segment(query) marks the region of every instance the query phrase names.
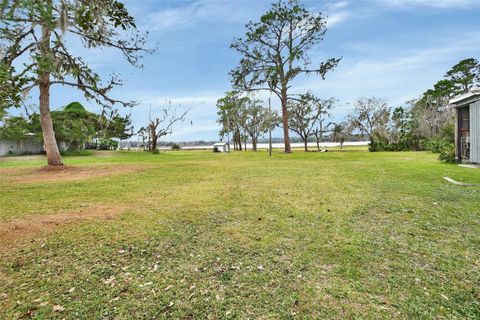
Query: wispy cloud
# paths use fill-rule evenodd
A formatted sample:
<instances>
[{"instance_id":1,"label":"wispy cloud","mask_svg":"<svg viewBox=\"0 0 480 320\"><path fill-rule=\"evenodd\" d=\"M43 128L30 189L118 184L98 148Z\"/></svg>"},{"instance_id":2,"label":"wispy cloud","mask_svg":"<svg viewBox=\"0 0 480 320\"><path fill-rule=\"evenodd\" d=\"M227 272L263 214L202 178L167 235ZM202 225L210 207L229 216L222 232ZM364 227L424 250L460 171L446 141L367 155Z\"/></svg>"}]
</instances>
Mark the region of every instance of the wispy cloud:
<instances>
[{"instance_id":1,"label":"wispy cloud","mask_svg":"<svg viewBox=\"0 0 480 320\"><path fill-rule=\"evenodd\" d=\"M328 27L332 27L341 23L348 19L350 17L350 13L346 11L342 11L331 14L327 19L327 23Z\"/></svg>"},{"instance_id":2,"label":"wispy cloud","mask_svg":"<svg viewBox=\"0 0 480 320\"><path fill-rule=\"evenodd\" d=\"M150 30L159 31L187 28L194 26L200 23L207 23L223 21L236 22L248 22L252 14L252 6L245 2L239 2L219 1L208 0L204 1L197 1L171 8L164 9L147 15L147 24Z\"/></svg>"},{"instance_id":3,"label":"wispy cloud","mask_svg":"<svg viewBox=\"0 0 480 320\"><path fill-rule=\"evenodd\" d=\"M194 95L182 96L176 96L170 97L163 95L161 96L157 95L142 99L142 104L148 105L161 106L165 106L170 103L173 105L192 106L208 104L211 105L215 105L216 101L224 94L221 92L201 92Z\"/></svg>"},{"instance_id":4,"label":"wispy cloud","mask_svg":"<svg viewBox=\"0 0 480 320\"><path fill-rule=\"evenodd\" d=\"M324 6L322 11L327 15L327 27L333 27L347 20L351 16L351 12L349 9L350 2L346 1L338 1L340 2L328 3Z\"/></svg>"},{"instance_id":5,"label":"wispy cloud","mask_svg":"<svg viewBox=\"0 0 480 320\"><path fill-rule=\"evenodd\" d=\"M388 6L400 8L430 7L437 8L442 8L446 9L455 8L468 8L474 6L479 6L480 2L477 0L376 0Z\"/></svg>"},{"instance_id":6,"label":"wispy cloud","mask_svg":"<svg viewBox=\"0 0 480 320\"><path fill-rule=\"evenodd\" d=\"M385 57L380 59L368 56L350 57L341 62L337 70L328 76L324 81L317 78L307 78L297 85L297 90L310 90L323 97L333 96L339 98L343 103L333 111L340 118L348 112L351 107L348 103L360 96L367 95L374 95L388 100L394 105L401 105L406 101L419 96L423 91L431 87L437 81L441 79L448 68L463 58L474 56L480 46L480 31L467 33L453 41L449 36L450 41L439 41L434 45L420 49L408 49L385 52ZM360 46L368 46L368 42Z\"/></svg>"}]
</instances>

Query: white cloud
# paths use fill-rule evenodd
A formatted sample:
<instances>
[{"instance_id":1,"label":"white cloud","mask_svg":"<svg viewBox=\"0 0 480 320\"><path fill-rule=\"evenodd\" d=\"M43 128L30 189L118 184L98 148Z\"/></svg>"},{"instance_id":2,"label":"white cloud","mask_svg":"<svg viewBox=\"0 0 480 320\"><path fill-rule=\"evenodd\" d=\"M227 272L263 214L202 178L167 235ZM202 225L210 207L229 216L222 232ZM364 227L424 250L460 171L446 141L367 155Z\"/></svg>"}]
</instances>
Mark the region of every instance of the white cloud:
<instances>
[{"instance_id":1,"label":"white cloud","mask_svg":"<svg viewBox=\"0 0 480 320\"><path fill-rule=\"evenodd\" d=\"M332 8L330 9L337 10L346 8L349 4L349 2L347 1L338 1L340 2L336 2L330 6Z\"/></svg>"},{"instance_id":2,"label":"white cloud","mask_svg":"<svg viewBox=\"0 0 480 320\"><path fill-rule=\"evenodd\" d=\"M378 0L386 5L399 8L427 7L440 8L467 8L473 6L478 6L480 3L478 0Z\"/></svg>"},{"instance_id":3,"label":"white cloud","mask_svg":"<svg viewBox=\"0 0 480 320\"><path fill-rule=\"evenodd\" d=\"M348 19L350 17L350 13L346 11L341 11L332 14L328 16L327 21L327 25L328 27L332 27L341 23Z\"/></svg>"},{"instance_id":4,"label":"white cloud","mask_svg":"<svg viewBox=\"0 0 480 320\"><path fill-rule=\"evenodd\" d=\"M195 21L197 17L198 11L200 4L198 3L194 3L185 7L167 9L151 14L149 17L151 30L163 30L167 29L183 27L192 25Z\"/></svg>"},{"instance_id":5,"label":"white cloud","mask_svg":"<svg viewBox=\"0 0 480 320\"><path fill-rule=\"evenodd\" d=\"M334 96L342 100L340 104L334 111L337 118L342 118L352 107L347 103L361 96L367 96L374 95L388 100L392 106L398 106L413 98L418 97L421 93L443 77L444 73L454 64L461 59L476 55L480 46L480 32L474 32L466 33L454 40L448 37L443 41L439 41L434 45L429 47L394 51L387 50L380 55L372 56L352 56L343 60L335 71L327 76L327 80L322 80L316 77L303 78L295 88L300 91L310 90L322 97ZM358 45L362 47L368 47L368 43Z\"/></svg>"},{"instance_id":6,"label":"white cloud","mask_svg":"<svg viewBox=\"0 0 480 320\"><path fill-rule=\"evenodd\" d=\"M327 18L327 26L332 27L341 23L347 20L351 16L351 12L348 8L350 4L348 1L338 1L340 2L328 3L319 10L326 14Z\"/></svg>"},{"instance_id":7,"label":"white cloud","mask_svg":"<svg viewBox=\"0 0 480 320\"><path fill-rule=\"evenodd\" d=\"M248 22L252 17L255 8L259 3L254 3L253 7L251 2L235 2L207 0L205 1L196 1L187 5L165 9L152 13L147 16L147 24L150 30L162 31L164 30L188 28L196 25L199 23L203 23L223 21L234 22Z\"/></svg>"},{"instance_id":8,"label":"white cloud","mask_svg":"<svg viewBox=\"0 0 480 320\"><path fill-rule=\"evenodd\" d=\"M151 104L155 106L166 106L170 101L172 105L193 106L207 104L215 104L217 100L223 96L223 92L200 92L194 95L180 96L156 95L142 99L142 104L147 105Z\"/></svg>"}]
</instances>

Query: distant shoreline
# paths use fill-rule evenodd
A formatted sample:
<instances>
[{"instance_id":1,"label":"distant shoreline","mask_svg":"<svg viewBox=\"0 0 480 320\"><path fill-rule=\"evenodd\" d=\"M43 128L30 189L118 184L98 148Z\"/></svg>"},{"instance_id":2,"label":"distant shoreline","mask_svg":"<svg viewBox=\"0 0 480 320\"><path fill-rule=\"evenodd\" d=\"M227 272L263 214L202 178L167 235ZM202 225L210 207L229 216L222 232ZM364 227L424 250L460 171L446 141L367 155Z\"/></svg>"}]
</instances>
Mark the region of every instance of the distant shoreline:
<instances>
[{"instance_id":1,"label":"distant shoreline","mask_svg":"<svg viewBox=\"0 0 480 320\"><path fill-rule=\"evenodd\" d=\"M181 146L181 149L186 150L203 150L212 148L212 145L198 145L196 146ZM358 141L354 142L345 142L342 146L366 146L371 142L367 141ZM339 147L341 143L331 142L320 142L320 147ZM284 143L272 143L272 149L284 149ZM268 149L268 143L257 143L257 149ZM303 148L305 143L300 143L291 143L291 148ZM159 150L171 150L171 146L160 146L156 148ZM316 142L308 142L308 147L313 149L317 147ZM247 149L250 150L253 148L251 143L247 143Z\"/></svg>"}]
</instances>

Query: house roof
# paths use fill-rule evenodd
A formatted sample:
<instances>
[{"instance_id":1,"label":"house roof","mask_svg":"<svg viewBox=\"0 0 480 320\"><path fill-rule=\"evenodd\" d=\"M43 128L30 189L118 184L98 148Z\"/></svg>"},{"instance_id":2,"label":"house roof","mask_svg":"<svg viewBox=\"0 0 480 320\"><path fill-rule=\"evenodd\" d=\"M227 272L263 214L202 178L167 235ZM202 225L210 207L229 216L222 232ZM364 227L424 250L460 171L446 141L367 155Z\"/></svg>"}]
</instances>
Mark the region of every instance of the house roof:
<instances>
[{"instance_id":1,"label":"house roof","mask_svg":"<svg viewBox=\"0 0 480 320\"><path fill-rule=\"evenodd\" d=\"M473 88L473 89L466 93L455 97L451 99L450 99L449 103L454 107L460 107L474 102L480 100L480 88Z\"/></svg>"}]
</instances>

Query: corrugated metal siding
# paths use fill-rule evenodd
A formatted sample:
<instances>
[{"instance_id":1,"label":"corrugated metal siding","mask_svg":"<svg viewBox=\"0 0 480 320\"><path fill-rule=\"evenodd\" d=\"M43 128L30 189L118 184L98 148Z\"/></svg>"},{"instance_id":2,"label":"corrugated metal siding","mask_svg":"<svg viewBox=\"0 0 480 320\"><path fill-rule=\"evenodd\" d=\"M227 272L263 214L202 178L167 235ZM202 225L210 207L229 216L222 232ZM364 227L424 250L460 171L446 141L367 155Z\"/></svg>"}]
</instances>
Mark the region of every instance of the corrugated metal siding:
<instances>
[{"instance_id":1,"label":"corrugated metal siding","mask_svg":"<svg viewBox=\"0 0 480 320\"><path fill-rule=\"evenodd\" d=\"M480 101L476 101L475 103L470 104L470 161L476 163L480 163Z\"/></svg>"}]
</instances>

